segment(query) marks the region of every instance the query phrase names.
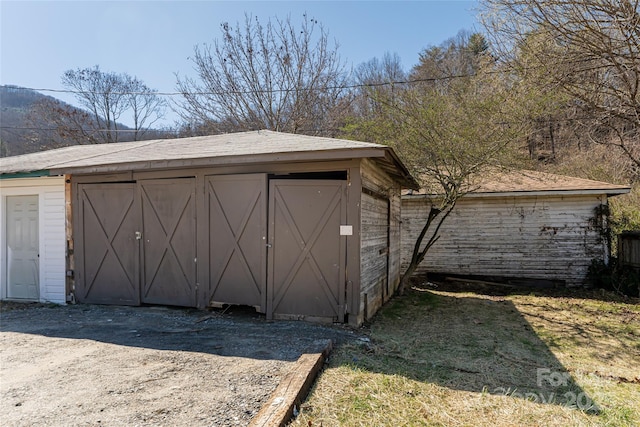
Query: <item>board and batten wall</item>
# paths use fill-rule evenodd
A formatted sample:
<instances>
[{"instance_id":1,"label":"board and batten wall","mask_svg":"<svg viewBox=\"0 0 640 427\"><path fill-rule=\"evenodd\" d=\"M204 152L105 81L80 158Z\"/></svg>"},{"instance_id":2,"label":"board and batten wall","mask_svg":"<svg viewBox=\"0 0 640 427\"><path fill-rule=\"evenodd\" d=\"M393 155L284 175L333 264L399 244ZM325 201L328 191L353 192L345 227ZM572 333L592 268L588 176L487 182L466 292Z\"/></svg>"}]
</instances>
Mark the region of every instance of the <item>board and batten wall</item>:
<instances>
[{"instance_id":1,"label":"board and batten wall","mask_svg":"<svg viewBox=\"0 0 640 427\"><path fill-rule=\"evenodd\" d=\"M371 161L366 159L361 162L361 178L363 190L361 195L360 242L360 312L365 320L370 318L394 293L399 283L400 275L400 211L401 207L400 186L388 174L378 167Z\"/></svg>"},{"instance_id":2,"label":"board and batten wall","mask_svg":"<svg viewBox=\"0 0 640 427\"><path fill-rule=\"evenodd\" d=\"M0 180L0 264L2 272L0 276L1 285L0 296L4 300L7 296L7 275L5 270L7 265L6 242L6 197L11 196L19 196L32 195L38 197L39 270L39 302L66 303L65 281L65 191L64 176L57 177L13 178Z\"/></svg>"},{"instance_id":3,"label":"board and batten wall","mask_svg":"<svg viewBox=\"0 0 640 427\"><path fill-rule=\"evenodd\" d=\"M441 237L428 253L416 273L434 273L539 280L549 280L571 286L578 286L584 284L589 265L594 258L607 260L609 255L607 242L602 233L605 219L599 215L600 206L607 203L607 195L592 195L478 196L472 195L459 200L454 210L445 221L440 232ZM404 196L402 202L402 261L404 267L408 263L415 240L423 225L430 206L429 199L412 196Z\"/></svg>"}]
</instances>

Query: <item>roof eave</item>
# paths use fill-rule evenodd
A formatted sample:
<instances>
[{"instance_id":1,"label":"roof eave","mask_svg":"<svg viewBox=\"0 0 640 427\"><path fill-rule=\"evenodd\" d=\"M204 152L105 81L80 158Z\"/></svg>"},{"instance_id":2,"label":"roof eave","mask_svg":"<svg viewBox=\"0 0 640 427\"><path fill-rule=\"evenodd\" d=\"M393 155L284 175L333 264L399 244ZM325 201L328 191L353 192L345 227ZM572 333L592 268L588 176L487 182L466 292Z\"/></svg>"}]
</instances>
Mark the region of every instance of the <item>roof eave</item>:
<instances>
[{"instance_id":1,"label":"roof eave","mask_svg":"<svg viewBox=\"0 0 640 427\"><path fill-rule=\"evenodd\" d=\"M4 173L0 173L0 180L3 179L28 178L41 177L50 176L51 174L49 170L37 170L35 171L15 171Z\"/></svg>"},{"instance_id":2,"label":"roof eave","mask_svg":"<svg viewBox=\"0 0 640 427\"><path fill-rule=\"evenodd\" d=\"M404 188L415 190L420 190L420 185L397 155L394 150L390 147L385 147L385 152L388 158L387 161L393 163L399 171L399 174L395 174L397 179L399 180Z\"/></svg>"},{"instance_id":3,"label":"roof eave","mask_svg":"<svg viewBox=\"0 0 640 427\"><path fill-rule=\"evenodd\" d=\"M385 156L385 151L383 147L374 147L370 148L352 148L328 150L272 153L265 153L250 155L238 155L162 160L153 160L133 162L103 164L84 166L69 166L59 165L52 168L50 173L81 174L107 173L137 170L152 170L226 166L235 166L265 163L289 163L338 160L361 158L380 158Z\"/></svg>"},{"instance_id":4,"label":"roof eave","mask_svg":"<svg viewBox=\"0 0 640 427\"><path fill-rule=\"evenodd\" d=\"M629 193L631 189L630 187L620 187L622 188L610 189L587 189L565 190L549 190L527 191L486 192L469 193L464 196L466 198L480 198L503 197L524 197L547 196L568 196L591 195L606 195L610 197ZM437 198L442 196L435 194L406 194L401 197L409 199L432 198Z\"/></svg>"}]
</instances>

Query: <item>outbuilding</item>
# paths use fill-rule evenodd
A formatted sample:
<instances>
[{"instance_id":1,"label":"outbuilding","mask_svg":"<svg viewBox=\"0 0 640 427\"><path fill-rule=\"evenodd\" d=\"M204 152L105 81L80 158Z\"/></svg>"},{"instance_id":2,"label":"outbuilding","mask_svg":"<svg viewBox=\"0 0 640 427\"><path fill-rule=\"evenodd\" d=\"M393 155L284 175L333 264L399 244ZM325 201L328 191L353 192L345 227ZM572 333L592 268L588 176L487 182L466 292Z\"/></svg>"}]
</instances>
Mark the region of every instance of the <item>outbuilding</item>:
<instances>
[{"instance_id":1,"label":"outbuilding","mask_svg":"<svg viewBox=\"0 0 640 427\"><path fill-rule=\"evenodd\" d=\"M517 284L578 286L584 284L589 266L594 259L609 261L609 244L607 233L608 197L628 193L630 187L590 180L533 171L514 171L489 174L481 178L474 190L460 199L440 230L440 237L415 273L470 277ZM405 266L409 261L416 238L436 197L423 191L410 191L402 196L402 259Z\"/></svg>"},{"instance_id":2,"label":"outbuilding","mask_svg":"<svg viewBox=\"0 0 640 427\"><path fill-rule=\"evenodd\" d=\"M0 298L14 300L65 303L65 195L64 178L44 176L39 172L23 174L0 175L0 270ZM0 164L4 166L4 159L0 159Z\"/></svg>"},{"instance_id":3,"label":"outbuilding","mask_svg":"<svg viewBox=\"0 0 640 427\"><path fill-rule=\"evenodd\" d=\"M72 147L49 151L45 162L29 166L65 177L71 206L67 243L70 283L67 290L77 302L130 305L153 304L198 307L238 304L252 306L270 318L291 318L346 322L356 325L368 318L394 293L400 278L400 188L418 188L415 181L390 147L376 144L265 131L256 131L222 135ZM9 158L4 159L0 173L29 172Z\"/></svg>"}]
</instances>

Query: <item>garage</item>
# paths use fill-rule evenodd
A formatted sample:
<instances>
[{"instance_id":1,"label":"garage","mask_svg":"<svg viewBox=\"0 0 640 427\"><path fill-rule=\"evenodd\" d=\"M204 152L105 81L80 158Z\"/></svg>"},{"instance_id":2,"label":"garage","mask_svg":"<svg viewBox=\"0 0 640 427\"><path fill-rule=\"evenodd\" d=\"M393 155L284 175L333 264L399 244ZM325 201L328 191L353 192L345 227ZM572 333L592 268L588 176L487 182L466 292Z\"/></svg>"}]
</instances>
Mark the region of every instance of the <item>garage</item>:
<instances>
[{"instance_id":1,"label":"garage","mask_svg":"<svg viewBox=\"0 0 640 427\"><path fill-rule=\"evenodd\" d=\"M53 174L66 174L70 197L69 261L71 277L68 292L80 303L128 305L163 305L205 308L234 304L251 306L271 319L303 319L358 324L373 315L399 284L400 222L400 196L402 188L416 188L416 183L390 147L369 143L262 131L200 137L122 143L105 146L81 146L49 151L45 164L37 165Z\"/></svg>"}]
</instances>

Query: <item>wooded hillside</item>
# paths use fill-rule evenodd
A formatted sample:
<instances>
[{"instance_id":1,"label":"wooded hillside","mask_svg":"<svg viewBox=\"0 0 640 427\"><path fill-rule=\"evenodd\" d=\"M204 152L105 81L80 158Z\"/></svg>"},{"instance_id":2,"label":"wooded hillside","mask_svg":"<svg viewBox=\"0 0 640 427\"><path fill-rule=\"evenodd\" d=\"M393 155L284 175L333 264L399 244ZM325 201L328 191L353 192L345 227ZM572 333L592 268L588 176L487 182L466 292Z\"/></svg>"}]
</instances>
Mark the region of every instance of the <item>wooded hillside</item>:
<instances>
[{"instance_id":1,"label":"wooded hillside","mask_svg":"<svg viewBox=\"0 0 640 427\"><path fill-rule=\"evenodd\" d=\"M0 85L0 157L12 156L67 146L71 145L97 143L99 139L93 136L107 125L100 119L97 126L87 111L64 102L51 96L44 95L34 90L10 85ZM145 129L143 134L121 123L115 123L109 127L117 129L118 141L122 142L136 139L154 139L174 136L171 132L149 129Z\"/></svg>"}]
</instances>

